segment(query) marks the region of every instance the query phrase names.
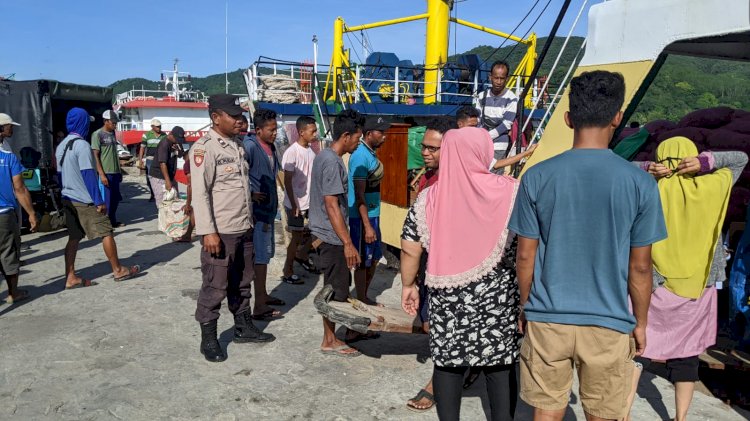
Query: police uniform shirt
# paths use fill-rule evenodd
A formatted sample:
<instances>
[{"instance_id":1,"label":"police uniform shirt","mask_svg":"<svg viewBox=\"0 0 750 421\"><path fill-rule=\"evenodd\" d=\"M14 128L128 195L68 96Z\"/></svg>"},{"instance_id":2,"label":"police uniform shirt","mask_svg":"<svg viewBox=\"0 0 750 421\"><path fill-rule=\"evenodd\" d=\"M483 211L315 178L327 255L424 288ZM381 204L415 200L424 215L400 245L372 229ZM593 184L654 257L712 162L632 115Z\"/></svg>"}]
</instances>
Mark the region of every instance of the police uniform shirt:
<instances>
[{"instance_id":1,"label":"police uniform shirt","mask_svg":"<svg viewBox=\"0 0 750 421\"><path fill-rule=\"evenodd\" d=\"M253 228L251 197L247 164L243 146L233 138L224 138L212 128L207 135L201 138L190 148L189 157L191 165L192 205L194 210L197 235L205 235L214 233L229 234L241 233Z\"/></svg>"}]
</instances>

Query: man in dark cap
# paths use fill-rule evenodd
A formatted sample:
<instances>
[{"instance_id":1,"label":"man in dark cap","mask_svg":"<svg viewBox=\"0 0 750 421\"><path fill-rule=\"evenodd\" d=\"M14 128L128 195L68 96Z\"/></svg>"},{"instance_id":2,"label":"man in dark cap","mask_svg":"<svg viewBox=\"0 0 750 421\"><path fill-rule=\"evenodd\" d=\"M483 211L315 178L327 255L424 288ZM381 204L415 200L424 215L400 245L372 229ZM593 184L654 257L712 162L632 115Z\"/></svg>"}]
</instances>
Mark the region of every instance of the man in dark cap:
<instances>
[{"instance_id":1,"label":"man in dark cap","mask_svg":"<svg viewBox=\"0 0 750 421\"><path fill-rule=\"evenodd\" d=\"M379 116L366 117L363 133L363 137L359 142L359 146L352 154L349 161L349 191L354 193L348 196L350 236L361 257L361 263L355 270L355 286L358 299L364 303L374 305L374 301L370 300L367 295L368 288L374 276L378 262L382 256L379 221L381 200L380 185L384 172L383 166L375 151L385 143L386 139L385 131L390 127L389 123ZM350 331L350 339L358 333Z\"/></svg>"},{"instance_id":2,"label":"man in dark cap","mask_svg":"<svg viewBox=\"0 0 750 421\"><path fill-rule=\"evenodd\" d=\"M159 141L153 161L149 171L150 182L153 190L157 208L160 206L164 198L165 193L177 188L175 178L177 162L178 157L183 155L182 143L185 143L185 132L183 128L179 126L175 126L169 134L163 139Z\"/></svg>"},{"instance_id":3,"label":"man in dark cap","mask_svg":"<svg viewBox=\"0 0 750 421\"><path fill-rule=\"evenodd\" d=\"M236 138L241 128L241 116L244 110L239 106L239 98L232 95L220 94L209 97L209 111L212 127L207 134L195 142L189 153L191 169L192 207L195 216L196 232L201 238L201 257L202 285L197 302L195 317L200 324L202 336L200 350L208 361L219 362L226 360L226 356L217 339L217 322L222 301L227 298L230 311L234 314L234 343L269 342L275 339L273 335L261 332L253 323L250 307L251 288L254 274L253 219L248 167L243 146Z\"/></svg>"}]
</instances>

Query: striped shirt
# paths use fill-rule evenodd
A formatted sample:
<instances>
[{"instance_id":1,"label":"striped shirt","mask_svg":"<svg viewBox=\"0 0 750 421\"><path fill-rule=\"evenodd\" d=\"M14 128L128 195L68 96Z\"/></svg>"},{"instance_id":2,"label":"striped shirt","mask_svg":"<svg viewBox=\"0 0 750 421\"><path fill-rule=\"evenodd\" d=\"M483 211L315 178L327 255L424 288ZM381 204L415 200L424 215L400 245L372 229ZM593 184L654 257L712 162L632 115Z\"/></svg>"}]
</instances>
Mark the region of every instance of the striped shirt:
<instances>
[{"instance_id":1,"label":"striped shirt","mask_svg":"<svg viewBox=\"0 0 750 421\"><path fill-rule=\"evenodd\" d=\"M480 96L477 107L480 113L480 127L487 129L494 143L494 150L506 150L508 143L508 139L507 135L511 128L516 115L517 109L518 98L510 89L506 88L498 95L493 95L491 89L487 89L484 94Z\"/></svg>"}]
</instances>

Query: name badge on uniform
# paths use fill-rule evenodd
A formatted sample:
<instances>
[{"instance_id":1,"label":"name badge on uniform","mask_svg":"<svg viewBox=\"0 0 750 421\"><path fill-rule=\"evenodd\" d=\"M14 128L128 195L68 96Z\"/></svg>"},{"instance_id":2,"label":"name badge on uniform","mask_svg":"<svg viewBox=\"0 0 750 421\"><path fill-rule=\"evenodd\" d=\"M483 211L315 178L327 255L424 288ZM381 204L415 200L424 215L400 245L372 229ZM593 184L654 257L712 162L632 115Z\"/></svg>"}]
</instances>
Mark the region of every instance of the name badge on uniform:
<instances>
[{"instance_id":1,"label":"name badge on uniform","mask_svg":"<svg viewBox=\"0 0 750 421\"><path fill-rule=\"evenodd\" d=\"M200 167L203 163L204 159L205 150L200 149L196 149L193 151L194 159L194 163L196 167Z\"/></svg>"}]
</instances>

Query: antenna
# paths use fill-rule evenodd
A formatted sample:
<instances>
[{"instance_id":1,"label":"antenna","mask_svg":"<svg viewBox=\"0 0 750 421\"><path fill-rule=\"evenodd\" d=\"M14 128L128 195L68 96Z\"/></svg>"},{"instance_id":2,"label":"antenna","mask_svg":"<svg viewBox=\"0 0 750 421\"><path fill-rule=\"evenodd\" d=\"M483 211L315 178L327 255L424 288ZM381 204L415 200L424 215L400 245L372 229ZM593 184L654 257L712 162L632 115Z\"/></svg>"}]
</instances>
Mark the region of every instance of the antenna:
<instances>
[{"instance_id":1,"label":"antenna","mask_svg":"<svg viewBox=\"0 0 750 421\"><path fill-rule=\"evenodd\" d=\"M226 0L225 3L225 93L228 94L228 88L229 84L228 79L228 1L230 0Z\"/></svg>"}]
</instances>

